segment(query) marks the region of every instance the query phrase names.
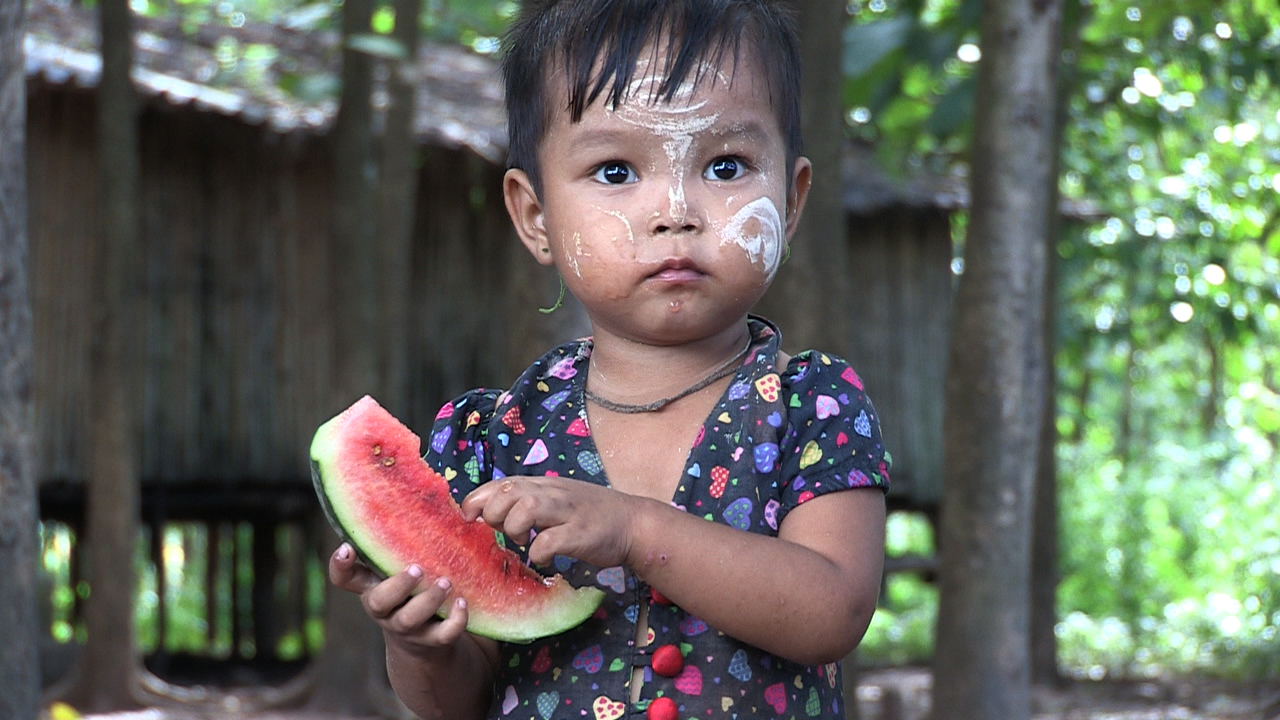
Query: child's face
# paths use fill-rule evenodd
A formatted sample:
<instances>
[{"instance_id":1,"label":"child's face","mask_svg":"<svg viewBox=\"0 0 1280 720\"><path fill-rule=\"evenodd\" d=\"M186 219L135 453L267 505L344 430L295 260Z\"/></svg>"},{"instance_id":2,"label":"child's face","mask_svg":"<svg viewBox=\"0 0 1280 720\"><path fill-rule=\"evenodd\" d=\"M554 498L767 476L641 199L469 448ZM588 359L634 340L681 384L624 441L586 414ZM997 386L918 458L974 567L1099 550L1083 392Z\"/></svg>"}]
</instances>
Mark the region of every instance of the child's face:
<instances>
[{"instance_id":1,"label":"child's face","mask_svg":"<svg viewBox=\"0 0 1280 720\"><path fill-rule=\"evenodd\" d=\"M765 83L754 62L742 61L735 71L707 67L699 84L679 87L670 102L649 99L664 78L650 71L642 58L619 106L611 107L601 99L587 107L579 123L572 123L566 110L555 113L540 147L542 195L537 198L522 171L510 170L505 186L508 207L526 244L540 262L556 265L568 286L590 314L597 333L607 331L639 341L668 344L700 339L739 322L767 289L782 261L808 191L811 166L801 157L788 174L785 142ZM554 77L549 86L563 90L563 82Z\"/></svg>"}]
</instances>

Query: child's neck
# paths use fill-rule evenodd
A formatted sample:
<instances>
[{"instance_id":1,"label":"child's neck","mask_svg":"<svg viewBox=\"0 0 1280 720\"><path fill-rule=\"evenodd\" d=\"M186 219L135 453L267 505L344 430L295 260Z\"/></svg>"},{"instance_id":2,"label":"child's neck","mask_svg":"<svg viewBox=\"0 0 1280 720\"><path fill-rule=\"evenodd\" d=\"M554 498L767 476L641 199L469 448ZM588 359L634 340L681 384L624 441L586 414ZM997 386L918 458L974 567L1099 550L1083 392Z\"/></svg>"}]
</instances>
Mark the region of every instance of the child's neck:
<instances>
[{"instance_id":1,"label":"child's neck","mask_svg":"<svg viewBox=\"0 0 1280 720\"><path fill-rule=\"evenodd\" d=\"M634 408L660 405L711 378L718 380L719 369L737 366L751 338L746 321L733 325L714 335L691 342L674 345L652 345L604 332L595 334L587 386L594 395L616 404L630 405ZM644 412L633 408L632 412Z\"/></svg>"}]
</instances>

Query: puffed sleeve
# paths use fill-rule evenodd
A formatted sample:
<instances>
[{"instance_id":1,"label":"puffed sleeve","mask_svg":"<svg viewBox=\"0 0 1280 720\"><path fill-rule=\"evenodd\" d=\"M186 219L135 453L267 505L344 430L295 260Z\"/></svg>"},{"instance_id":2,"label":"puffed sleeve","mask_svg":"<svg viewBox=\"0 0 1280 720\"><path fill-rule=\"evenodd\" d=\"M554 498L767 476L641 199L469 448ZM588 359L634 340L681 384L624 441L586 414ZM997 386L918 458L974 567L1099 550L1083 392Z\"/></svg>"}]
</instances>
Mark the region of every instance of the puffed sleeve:
<instances>
[{"instance_id":1,"label":"puffed sleeve","mask_svg":"<svg viewBox=\"0 0 1280 720\"><path fill-rule=\"evenodd\" d=\"M781 377L781 398L788 408L788 433L782 469L784 478L779 519L796 506L821 494L850 488L875 487L888 492L891 459L883 444L878 416L856 371L844 360L815 351L809 351L793 357Z\"/></svg>"},{"instance_id":2,"label":"puffed sleeve","mask_svg":"<svg viewBox=\"0 0 1280 720\"><path fill-rule=\"evenodd\" d=\"M460 503L471 490L492 477L492 456L489 445L488 432L501 391L489 389L477 389L468 392L449 402L438 411L424 450L424 461L448 479L454 500Z\"/></svg>"}]
</instances>

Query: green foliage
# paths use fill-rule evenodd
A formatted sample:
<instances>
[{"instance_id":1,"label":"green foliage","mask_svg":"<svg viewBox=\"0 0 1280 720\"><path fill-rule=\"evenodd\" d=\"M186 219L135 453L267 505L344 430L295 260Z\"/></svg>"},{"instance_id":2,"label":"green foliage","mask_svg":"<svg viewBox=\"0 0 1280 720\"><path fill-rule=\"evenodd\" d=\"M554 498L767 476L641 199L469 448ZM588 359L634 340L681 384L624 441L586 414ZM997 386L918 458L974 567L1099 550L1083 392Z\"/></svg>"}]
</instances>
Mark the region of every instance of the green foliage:
<instances>
[{"instance_id":1,"label":"green foliage","mask_svg":"<svg viewBox=\"0 0 1280 720\"><path fill-rule=\"evenodd\" d=\"M215 541L202 523L168 523L159 542L164 569L162 578L152 558L152 539L145 530L135 548L135 564L140 573L133 617L139 651L150 654L159 651L215 658L254 657L264 653L283 662L303 658L323 645L323 609L326 592L325 571L316 557L302 546L303 534L297 527L280 527L274 536L276 556L285 564L303 554L305 567L299 578L286 571L268 580L277 611L288 617L273 648L254 647L252 595L254 528L250 523L224 524ZM70 559L76 542L75 533L62 523L44 523L41 528L43 581L49 600L43 615L53 642L84 642L85 630L76 607L90 594L87 583L73 581ZM298 607L284 607L286 600L298 603Z\"/></svg>"},{"instance_id":2,"label":"green foliage","mask_svg":"<svg viewBox=\"0 0 1280 720\"><path fill-rule=\"evenodd\" d=\"M880 604L859 650L859 662L872 665L902 665L926 662L932 653L934 629L938 600L937 588L917 575L906 573L893 573L885 580ZM893 513L888 518L886 528L886 553L890 556L929 556L934 554L934 541L932 529L925 517L919 514Z\"/></svg>"},{"instance_id":3,"label":"green foliage","mask_svg":"<svg viewBox=\"0 0 1280 720\"><path fill-rule=\"evenodd\" d=\"M1075 674L1146 674L1162 670L1193 670L1256 677L1280 673L1280 523L1274 510L1280 490L1280 78L1280 7L1268 2L1189 0L1159 3L1067 0L1064 7L1062 193L1096 207L1095 217L1065 224L1059 249L1058 364L1063 583L1060 592L1062 662ZM854 2L844 62L851 135L875 141L886 163L902 172L965 173L981 3L964 0ZM906 611L891 589L886 604L890 618L901 623ZM869 644L889 634L874 626Z\"/></svg>"}]
</instances>

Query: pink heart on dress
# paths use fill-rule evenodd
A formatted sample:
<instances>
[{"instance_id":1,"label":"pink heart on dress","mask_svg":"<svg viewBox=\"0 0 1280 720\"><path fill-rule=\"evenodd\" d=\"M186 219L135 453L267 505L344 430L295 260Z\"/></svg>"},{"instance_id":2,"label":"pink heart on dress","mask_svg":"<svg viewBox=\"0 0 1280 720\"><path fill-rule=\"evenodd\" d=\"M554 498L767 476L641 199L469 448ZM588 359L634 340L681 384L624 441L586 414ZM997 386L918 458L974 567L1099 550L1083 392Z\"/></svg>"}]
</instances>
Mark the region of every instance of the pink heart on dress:
<instances>
[{"instance_id":1,"label":"pink heart on dress","mask_svg":"<svg viewBox=\"0 0 1280 720\"><path fill-rule=\"evenodd\" d=\"M544 461L549 457L549 453L547 447L542 439L537 439L530 449L528 454L522 464L526 466L536 464Z\"/></svg>"},{"instance_id":2,"label":"pink heart on dress","mask_svg":"<svg viewBox=\"0 0 1280 720\"><path fill-rule=\"evenodd\" d=\"M840 408L838 403L835 398L827 395L819 395L816 400L816 414L818 419L822 420L839 414Z\"/></svg>"},{"instance_id":3,"label":"pink heart on dress","mask_svg":"<svg viewBox=\"0 0 1280 720\"><path fill-rule=\"evenodd\" d=\"M570 424L566 430L567 434L577 437L586 437L590 435L588 424L582 417L576 417Z\"/></svg>"},{"instance_id":4,"label":"pink heart on dress","mask_svg":"<svg viewBox=\"0 0 1280 720\"><path fill-rule=\"evenodd\" d=\"M764 694L764 698L774 709L778 713L783 713L786 708L786 697L784 683L777 683L766 688Z\"/></svg>"},{"instance_id":5,"label":"pink heart on dress","mask_svg":"<svg viewBox=\"0 0 1280 720\"><path fill-rule=\"evenodd\" d=\"M842 374L842 378L860 390L864 389L863 382L856 372L852 367L846 367Z\"/></svg>"},{"instance_id":6,"label":"pink heart on dress","mask_svg":"<svg viewBox=\"0 0 1280 720\"><path fill-rule=\"evenodd\" d=\"M674 680L674 684L677 690L686 694L693 695L700 695L703 687L703 679L701 671L697 666L691 665L686 665L676 677Z\"/></svg>"}]
</instances>

